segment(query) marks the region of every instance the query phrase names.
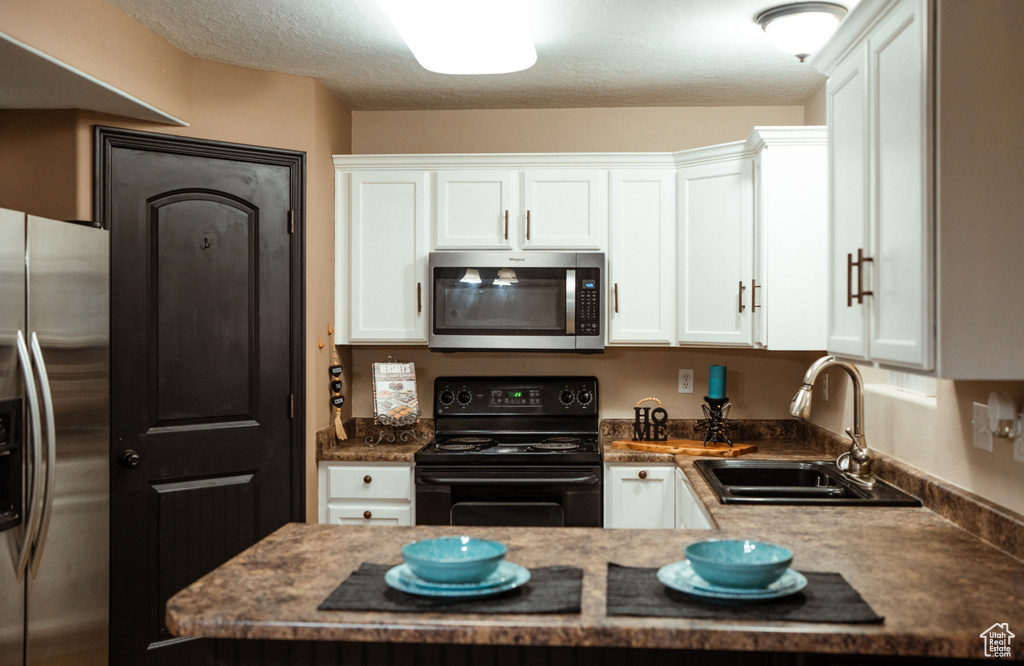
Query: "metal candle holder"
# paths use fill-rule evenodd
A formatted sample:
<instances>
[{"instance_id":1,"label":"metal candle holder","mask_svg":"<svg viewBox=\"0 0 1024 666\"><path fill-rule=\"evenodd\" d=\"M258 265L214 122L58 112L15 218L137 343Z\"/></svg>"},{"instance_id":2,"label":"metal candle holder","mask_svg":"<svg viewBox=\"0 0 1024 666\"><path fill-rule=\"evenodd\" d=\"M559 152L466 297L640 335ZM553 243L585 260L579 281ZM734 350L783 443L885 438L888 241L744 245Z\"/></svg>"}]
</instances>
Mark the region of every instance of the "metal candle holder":
<instances>
[{"instance_id":1,"label":"metal candle holder","mask_svg":"<svg viewBox=\"0 0 1024 666\"><path fill-rule=\"evenodd\" d=\"M705 395L702 407L705 419L698 421L696 428L698 432L703 431L704 435L703 445L706 446L710 443L724 443L731 447L732 443L728 432L735 422L727 418L731 405L728 398L711 398Z\"/></svg>"}]
</instances>

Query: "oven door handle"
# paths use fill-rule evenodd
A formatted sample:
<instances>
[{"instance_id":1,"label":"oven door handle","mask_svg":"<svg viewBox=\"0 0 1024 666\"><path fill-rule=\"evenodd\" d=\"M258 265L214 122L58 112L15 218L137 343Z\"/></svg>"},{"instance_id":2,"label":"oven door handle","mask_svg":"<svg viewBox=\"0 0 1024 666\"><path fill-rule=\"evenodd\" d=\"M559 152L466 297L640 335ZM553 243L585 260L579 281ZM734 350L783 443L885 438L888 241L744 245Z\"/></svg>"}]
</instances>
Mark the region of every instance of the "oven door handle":
<instances>
[{"instance_id":1,"label":"oven door handle","mask_svg":"<svg viewBox=\"0 0 1024 666\"><path fill-rule=\"evenodd\" d=\"M498 478L448 477L441 477L425 475L419 475L415 478L417 482L432 485L549 485L553 484L592 485L601 482L597 474L588 474L583 476L563 477L546 479L530 478L520 479Z\"/></svg>"}]
</instances>

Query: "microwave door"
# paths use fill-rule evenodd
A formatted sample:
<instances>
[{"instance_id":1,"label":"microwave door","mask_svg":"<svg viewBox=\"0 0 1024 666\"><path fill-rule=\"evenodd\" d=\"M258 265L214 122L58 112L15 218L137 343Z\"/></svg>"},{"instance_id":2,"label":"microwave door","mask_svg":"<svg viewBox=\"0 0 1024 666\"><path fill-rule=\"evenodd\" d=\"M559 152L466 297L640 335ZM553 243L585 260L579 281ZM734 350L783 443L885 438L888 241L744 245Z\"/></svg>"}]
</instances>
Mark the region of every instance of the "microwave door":
<instances>
[{"instance_id":1,"label":"microwave door","mask_svg":"<svg viewBox=\"0 0 1024 666\"><path fill-rule=\"evenodd\" d=\"M437 269L443 273L435 278L435 297L434 328L439 334L485 336L563 336L568 334L567 309L567 271L563 269L503 269L481 267L461 269Z\"/></svg>"}]
</instances>

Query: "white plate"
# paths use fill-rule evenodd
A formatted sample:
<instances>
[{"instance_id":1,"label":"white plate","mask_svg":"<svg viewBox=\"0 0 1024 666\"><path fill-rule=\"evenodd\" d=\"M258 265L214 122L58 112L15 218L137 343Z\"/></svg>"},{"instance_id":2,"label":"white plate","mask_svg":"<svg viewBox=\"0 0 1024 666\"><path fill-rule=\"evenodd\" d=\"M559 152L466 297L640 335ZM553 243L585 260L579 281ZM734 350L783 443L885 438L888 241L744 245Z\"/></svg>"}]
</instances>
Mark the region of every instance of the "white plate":
<instances>
[{"instance_id":1,"label":"white plate","mask_svg":"<svg viewBox=\"0 0 1024 666\"><path fill-rule=\"evenodd\" d=\"M808 581L802 574L789 568L781 577L766 588L740 588L720 586L709 583L694 572L688 560L664 565L657 573L659 581L668 587L685 593L708 598L738 600L760 600L780 598L794 594L806 587Z\"/></svg>"},{"instance_id":2,"label":"white plate","mask_svg":"<svg viewBox=\"0 0 1024 666\"><path fill-rule=\"evenodd\" d=\"M447 598L477 598L495 595L517 588L529 581L531 576L529 570L521 566L504 560L491 575L481 581L473 583L443 583L423 580L417 576L404 564L391 568L385 575L385 582L392 588L414 595Z\"/></svg>"}]
</instances>

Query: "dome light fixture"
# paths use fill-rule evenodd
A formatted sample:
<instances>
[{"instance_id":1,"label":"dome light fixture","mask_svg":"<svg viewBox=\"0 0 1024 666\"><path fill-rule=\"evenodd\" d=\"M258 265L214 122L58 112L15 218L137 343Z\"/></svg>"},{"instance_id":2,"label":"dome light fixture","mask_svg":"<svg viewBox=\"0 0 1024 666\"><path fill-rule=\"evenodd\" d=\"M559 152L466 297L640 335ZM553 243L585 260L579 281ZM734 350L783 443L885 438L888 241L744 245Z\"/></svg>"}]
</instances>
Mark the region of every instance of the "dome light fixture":
<instances>
[{"instance_id":1,"label":"dome light fixture","mask_svg":"<svg viewBox=\"0 0 1024 666\"><path fill-rule=\"evenodd\" d=\"M379 4L399 33L420 65L429 71L444 74L470 75L512 73L530 68L537 60L536 50L529 32L527 18L521 2L509 0L377 0Z\"/></svg>"},{"instance_id":2,"label":"dome light fixture","mask_svg":"<svg viewBox=\"0 0 1024 666\"><path fill-rule=\"evenodd\" d=\"M755 19L765 32L774 46L780 50L794 55L802 62L812 53L821 48L837 29L840 21L848 11L843 5L830 2L799 2L778 6L761 12Z\"/></svg>"}]
</instances>

